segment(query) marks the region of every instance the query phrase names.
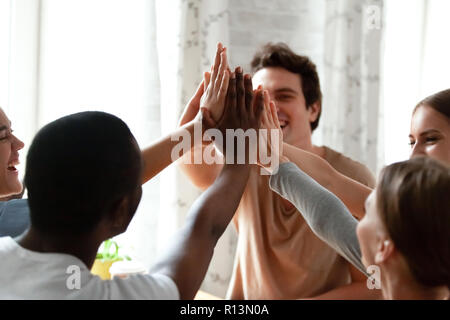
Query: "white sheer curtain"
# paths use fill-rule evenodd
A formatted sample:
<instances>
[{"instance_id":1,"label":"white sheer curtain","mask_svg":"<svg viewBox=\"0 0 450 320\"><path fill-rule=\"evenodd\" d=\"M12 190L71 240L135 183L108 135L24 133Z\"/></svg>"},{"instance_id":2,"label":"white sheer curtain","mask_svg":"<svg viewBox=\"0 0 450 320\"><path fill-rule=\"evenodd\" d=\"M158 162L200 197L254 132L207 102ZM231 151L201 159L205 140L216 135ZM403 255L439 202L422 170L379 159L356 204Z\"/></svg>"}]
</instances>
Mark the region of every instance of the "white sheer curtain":
<instances>
[{"instance_id":1,"label":"white sheer curtain","mask_svg":"<svg viewBox=\"0 0 450 320\"><path fill-rule=\"evenodd\" d=\"M444 0L392 0L386 2L386 31L383 70L383 100L385 119L385 164L408 159L410 152L409 141L408 137L412 112L417 103L427 96L450 87L449 77L450 73L450 42L444 40L450 29L450 21L447 16L450 11L450 1Z\"/></svg>"},{"instance_id":2,"label":"white sheer curtain","mask_svg":"<svg viewBox=\"0 0 450 320\"><path fill-rule=\"evenodd\" d=\"M322 122L320 126L323 133L323 142L348 156L365 164L375 173L383 159L383 143L382 116L380 104L380 65L382 48L381 44L383 9L383 0L326 0L326 12L324 66L323 91L324 96Z\"/></svg>"},{"instance_id":3,"label":"white sheer curtain","mask_svg":"<svg viewBox=\"0 0 450 320\"><path fill-rule=\"evenodd\" d=\"M25 167L25 155L34 135L40 127L61 116L86 110L100 110L115 114L127 123L141 146L146 146L161 135L161 120L165 111L170 112L161 108L159 67L157 59L155 5L154 1L140 0L131 1L119 0L13 0L1 0L2 27L1 32L1 103L12 120L15 132L27 145L21 153L22 164L20 168L22 174ZM159 176L144 186L142 201L127 233L118 239L129 253L146 264L151 264L156 251L160 194L161 183Z\"/></svg>"}]
</instances>

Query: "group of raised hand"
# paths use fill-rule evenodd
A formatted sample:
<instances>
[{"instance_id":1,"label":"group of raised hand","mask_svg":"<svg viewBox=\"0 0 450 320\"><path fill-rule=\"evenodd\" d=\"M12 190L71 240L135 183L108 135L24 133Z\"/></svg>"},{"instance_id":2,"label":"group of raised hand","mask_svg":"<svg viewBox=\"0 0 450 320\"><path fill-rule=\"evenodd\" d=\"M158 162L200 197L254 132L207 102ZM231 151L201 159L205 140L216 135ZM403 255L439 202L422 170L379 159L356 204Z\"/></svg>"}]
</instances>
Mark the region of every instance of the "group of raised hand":
<instances>
[{"instance_id":1,"label":"group of raised hand","mask_svg":"<svg viewBox=\"0 0 450 320\"><path fill-rule=\"evenodd\" d=\"M180 121L180 126L194 118L201 123L204 130L215 128L219 130L224 137L227 129L241 129L245 131L249 129L257 130L259 136L260 129L266 129L267 134L262 135L259 139L258 147L267 148L267 154L271 152L271 141L270 136L274 131L278 131L278 141L277 156L282 157L283 134L280 127L275 104L271 101L267 90L263 90L261 86L253 90L252 79L249 74L244 74L243 69L239 66L232 72L229 67L227 57L227 50L220 42L217 47L214 63L211 68L210 72L204 72L203 79L196 93L189 103ZM258 164L267 167L265 163L261 163L258 157ZM247 154L251 148L247 144L246 150ZM226 148L225 142L222 148ZM249 159L248 153L245 159Z\"/></svg>"}]
</instances>

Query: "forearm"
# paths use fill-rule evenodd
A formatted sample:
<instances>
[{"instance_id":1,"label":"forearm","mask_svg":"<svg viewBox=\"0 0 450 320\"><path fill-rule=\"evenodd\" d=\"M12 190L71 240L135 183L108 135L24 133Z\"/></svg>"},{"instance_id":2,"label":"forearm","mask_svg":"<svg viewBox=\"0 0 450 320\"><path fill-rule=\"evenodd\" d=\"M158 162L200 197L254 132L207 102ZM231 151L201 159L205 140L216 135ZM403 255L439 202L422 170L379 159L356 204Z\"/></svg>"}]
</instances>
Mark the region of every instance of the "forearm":
<instances>
[{"instance_id":1,"label":"forearm","mask_svg":"<svg viewBox=\"0 0 450 320\"><path fill-rule=\"evenodd\" d=\"M364 215L364 202L371 192L373 190L354 180L347 177L336 170L326 161L320 157L314 154L284 143L284 154L303 171L322 186L336 195L357 218L361 219Z\"/></svg>"},{"instance_id":2,"label":"forearm","mask_svg":"<svg viewBox=\"0 0 450 320\"><path fill-rule=\"evenodd\" d=\"M217 242L230 222L238 206L249 176L249 165L226 165L221 172L214 184L203 193L193 204L188 214L186 224L173 241L167 253L153 269L152 272L161 272L171 277L177 285L182 299L193 299L206 273Z\"/></svg>"},{"instance_id":3,"label":"forearm","mask_svg":"<svg viewBox=\"0 0 450 320\"><path fill-rule=\"evenodd\" d=\"M279 168L276 174L271 176L270 181L270 188L295 205L306 221L314 233L350 262L356 266L361 272L365 273L365 269L361 261L361 254L356 233L357 220L353 217L341 201L330 192L321 186L292 163L282 163Z\"/></svg>"},{"instance_id":4,"label":"forearm","mask_svg":"<svg viewBox=\"0 0 450 320\"><path fill-rule=\"evenodd\" d=\"M160 139L148 147L142 150L141 152L144 164L144 167L142 177L142 185L154 177L172 163L191 150L193 146L201 144L201 137L194 137L194 132L196 123L190 122L182 126L172 133ZM197 129L201 131L201 127ZM179 147L181 148L174 149L174 148Z\"/></svg>"},{"instance_id":5,"label":"forearm","mask_svg":"<svg viewBox=\"0 0 450 320\"><path fill-rule=\"evenodd\" d=\"M185 154L181 160L177 164L180 169L196 187L204 190L211 186L223 168L223 164L217 163L208 164L205 162L203 157L206 151L211 157L223 160L222 155L218 154L216 150L212 150L215 146L212 144L203 144L197 145ZM208 148L212 151L205 150ZM201 158L201 162L197 160Z\"/></svg>"},{"instance_id":6,"label":"forearm","mask_svg":"<svg viewBox=\"0 0 450 320\"><path fill-rule=\"evenodd\" d=\"M200 222L200 226L206 230L210 231L219 239L233 217L235 212L239 205L240 201L248 180L250 169L250 165L242 165L235 164L231 165L225 165L221 172L212 186L205 191L194 204L191 210L194 213L190 219Z\"/></svg>"}]
</instances>

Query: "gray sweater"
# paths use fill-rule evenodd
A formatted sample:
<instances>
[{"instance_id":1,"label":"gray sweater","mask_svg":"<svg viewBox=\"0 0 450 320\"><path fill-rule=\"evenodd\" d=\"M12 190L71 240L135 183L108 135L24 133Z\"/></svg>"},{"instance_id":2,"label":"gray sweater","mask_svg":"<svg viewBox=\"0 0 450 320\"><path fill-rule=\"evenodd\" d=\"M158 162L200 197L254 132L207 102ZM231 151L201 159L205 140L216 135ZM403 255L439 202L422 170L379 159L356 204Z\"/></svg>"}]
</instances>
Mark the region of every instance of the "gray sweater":
<instances>
[{"instance_id":1,"label":"gray sweater","mask_svg":"<svg viewBox=\"0 0 450 320\"><path fill-rule=\"evenodd\" d=\"M302 171L292 162L281 164L277 173L271 176L270 181L270 188L277 193L292 203L302 215L307 223L315 234L362 272L368 276L365 266L361 262L361 253L359 244L356 233L356 227L358 222L351 214L346 207L335 195L324 188L314 180Z\"/></svg>"}]
</instances>

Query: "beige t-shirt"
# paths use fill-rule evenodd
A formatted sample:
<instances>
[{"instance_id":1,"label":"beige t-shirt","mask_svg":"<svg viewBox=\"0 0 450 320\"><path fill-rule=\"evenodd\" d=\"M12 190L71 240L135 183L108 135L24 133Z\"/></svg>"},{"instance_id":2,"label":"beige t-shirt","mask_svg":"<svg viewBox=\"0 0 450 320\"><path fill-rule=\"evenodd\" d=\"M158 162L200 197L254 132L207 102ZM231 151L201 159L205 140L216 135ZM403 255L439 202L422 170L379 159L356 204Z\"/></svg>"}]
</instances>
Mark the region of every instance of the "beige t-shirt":
<instances>
[{"instance_id":1,"label":"beige t-shirt","mask_svg":"<svg viewBox=\"0 0 450 320\"><path fill-rule=\"evenodd\" d=\"M258 168L253 168L247 186L233 221L239 234L234 268L227 295L228 299L298 299L312 297L349 283L351 281L348 262L315 235L311 230L295 207L288 210L284 208L283 199L269 188L269 176L261 176ZM374 187L375 179L367 167L325 146L325 159L339 172L370 187Z\"/></svg>"}]
</instances>

